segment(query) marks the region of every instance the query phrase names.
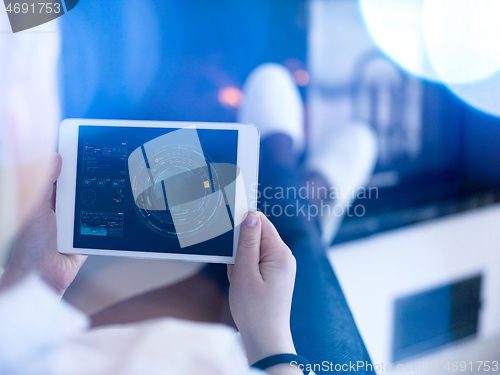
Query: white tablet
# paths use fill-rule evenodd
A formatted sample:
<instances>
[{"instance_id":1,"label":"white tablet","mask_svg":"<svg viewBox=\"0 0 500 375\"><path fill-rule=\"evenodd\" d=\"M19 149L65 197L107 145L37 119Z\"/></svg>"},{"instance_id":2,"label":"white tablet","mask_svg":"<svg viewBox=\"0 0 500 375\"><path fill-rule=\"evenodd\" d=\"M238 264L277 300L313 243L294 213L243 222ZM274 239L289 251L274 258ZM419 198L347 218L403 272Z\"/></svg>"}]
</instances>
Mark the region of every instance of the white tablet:
<instances>
[{"instance_id":1,"label":"white tablet","mask_svg":"<svg viewBox=\"0 0 500 375\"><path fill-rule=\"evenodd\" d=\"M196 261L220 263L234 263L239 235L240 224L248 210L256 210L259 148L259 133L255 126L232 123L166 122L108 120L69 119L61 122L59 138L59 152L63 159L62 171L57 184L56 212L59 252L66 253Z\"/></svg>"}]
</instances>

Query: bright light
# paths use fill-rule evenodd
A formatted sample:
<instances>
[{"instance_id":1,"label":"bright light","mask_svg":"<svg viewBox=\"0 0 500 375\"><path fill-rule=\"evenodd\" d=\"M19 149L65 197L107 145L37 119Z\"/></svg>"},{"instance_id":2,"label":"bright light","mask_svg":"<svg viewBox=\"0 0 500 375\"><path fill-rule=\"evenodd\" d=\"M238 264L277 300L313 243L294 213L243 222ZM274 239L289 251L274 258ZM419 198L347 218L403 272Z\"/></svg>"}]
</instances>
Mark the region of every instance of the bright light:
<instances>
[{"instance_id":1,"label":"bright light","mask_svg":"<svg viewBox=\"0 0 500 375\"><path fill-rule=\"evenodd\" d=\"M483 0L479 1L471 0L427 0L424 8L423 17L424 33L429 57L438 74L451 91L461 99L470 105L480 110L493 115L500 116L500 21L500 3L496 0Z\"/></svg>"},{"instance_id":2,"label":"bright light","mask_svg":"<svg viewBox=\"0 0 500 375\"><path fill-rule=\"evenodd\" d=\"M368 30L375 42L384 53L397 64L409 72L423 78L448 83L468 83L487 78L500 69L500 1L494 0L359 0L360 8Z\"/></svg>"},{"instance_id":3,"label":"bright light","mask_svg":"<svg viewBox=\"0 0 500 375\"><path fill-rule=\"evenodd\" d=\"M500 0L426 0L423 8L422 19L424 40L428 55L434 69L442 81L446 83L468 83L478 81L487 78L499 70L500 66Z\"/></svg>"},{"instance_id":4,"label":"bright light","mask_svg":"<svg viewBox=\"0 0 500 375\"><path fill-rule=\"evenodd\" d=\"M240 89L233 86L229 86L231 87L226 87L220 90L218 95L218 99L221 105L223 106L236 108L241 106L244 100L244 96Z\"/></svg>"},{"instance_id":5,"label":"bright light","mask_svg":"<svg viewBox=\"0 0 500 375\"><path fill-rule=\"evenodd\" d=\"M498 72L487 79L472 83L464 84L447 84L448 88L457 96L468 104L482 111L496 116L500 116L500 72Z\"/></svg>"},{"instance_id":6,"label":"bright light","mask_svg":"<svg viewBox=\"0 0 500 375\"><path fill-rule=\"evenodd\" d=\"M455 94L470 105L490 114L500 116L500 50L500 0L357 0L368 30L378 47L394 62L405 70L422 78L443 83Z\"/></svg>"},{"instance_id":7,"label":"bright light","mask_svg":"<svg viewBox=\"0 0 500 375\"><path fill-rule=\"evenodd\" d=\"M309 75L307 71L302 69L298 69L293 72L293 78L295 82L298 86L305 86L308 84L310 79Z\"/></svg>"},{"instance_id":8,"label":"bright light","mask_svg":"<svg viewBox=\"0 0 500 375\"><path fill-rule=\"evenodd\" d=\"M392 60L401 67L411 73L420 77L431 80L438 80L433 68L428 60L422 32L422 26L421 17L424 4L424 0L359 0L360 9L368 30L374 41L383 52Z\"/></svg>"}]
</instances>

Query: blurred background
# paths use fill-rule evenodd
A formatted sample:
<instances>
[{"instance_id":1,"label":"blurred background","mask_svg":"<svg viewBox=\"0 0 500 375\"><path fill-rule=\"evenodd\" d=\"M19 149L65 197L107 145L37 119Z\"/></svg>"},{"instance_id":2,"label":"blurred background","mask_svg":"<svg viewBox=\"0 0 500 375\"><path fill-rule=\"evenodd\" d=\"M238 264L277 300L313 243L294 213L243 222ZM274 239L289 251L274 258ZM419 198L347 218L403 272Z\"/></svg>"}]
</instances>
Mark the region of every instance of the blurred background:
<instances>
[{"instance_id":1,"label":"blurred background","mask_svg":"<svg viewBox=\"0 0 500 375\"><path fill-rule=\"evenodd\" d=\"M241 88L251 70L264 62L278 62L289 68L306 102L308 147L324 147L325 134L334 134L354 120L365 120L377 133L379 145L378 165L368 186L378 188L378 194L357 201L367 209L363 217L346 217L328 253L374 363L425 363L440 363L440 372L447 373L445 363L500 360L500 117L500 7L495 1L447 0L276 0L206 1L124 0L97 1L81 0L77 7L61 19L62 47L60 82L64 117L115 119L206 121L236 121L236 111L244 100ZM90 261L66 297L81 308L105 300L95 289L82 287L109 260ZM137 263L128 263L122 279L135 272Z\"/></svg>"}]
</instances>

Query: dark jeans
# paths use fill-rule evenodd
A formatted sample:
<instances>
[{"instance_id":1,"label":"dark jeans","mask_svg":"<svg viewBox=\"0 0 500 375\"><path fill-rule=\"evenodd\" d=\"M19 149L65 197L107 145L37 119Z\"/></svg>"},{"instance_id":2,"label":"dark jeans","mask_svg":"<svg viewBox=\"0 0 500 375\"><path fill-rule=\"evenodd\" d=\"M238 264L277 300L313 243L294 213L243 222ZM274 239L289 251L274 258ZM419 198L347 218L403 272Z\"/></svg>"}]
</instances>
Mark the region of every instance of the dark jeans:
<instances>
[{"instance_id":1,"label":"dark jeans","mask_svg":"<svg viewBox=\"0 0 500 375\"><path fill-rule=\"evenodd\" d=\"M268 215L285 242L291 249L296 259L297 265L296 281L292 304L291 321L291 329L297 353L305 357L313 364L318 364L314 370L317 374L325 370L318 365L324 362L335 372L354 374L375 373L372 369L366 370L366 365L357 372L351 371L353 367L347 368L351 364L356 365L358 361L371 364L369 356L358 331L337 279L326 255L326 249L321 240L321 235L317 221L307 217L307 208L297 214L297 209L308 202L293 196L293 188L286 194L287 187L295 187L295 191L305 185L306 177L301 171L297 161L292 156L290 140L286 136L276 135L264 139L261 144L260 169L259 177L260 189L259 208ZM345 365L343 371L335 371L335 364ZM288 205L292 205L293 209L289 206L286 214L277 215ZM282 187L284 191L283 196L279 193ZM264 190L267 186L266 197L264 195Z\"/></svg>"}]
</instances>

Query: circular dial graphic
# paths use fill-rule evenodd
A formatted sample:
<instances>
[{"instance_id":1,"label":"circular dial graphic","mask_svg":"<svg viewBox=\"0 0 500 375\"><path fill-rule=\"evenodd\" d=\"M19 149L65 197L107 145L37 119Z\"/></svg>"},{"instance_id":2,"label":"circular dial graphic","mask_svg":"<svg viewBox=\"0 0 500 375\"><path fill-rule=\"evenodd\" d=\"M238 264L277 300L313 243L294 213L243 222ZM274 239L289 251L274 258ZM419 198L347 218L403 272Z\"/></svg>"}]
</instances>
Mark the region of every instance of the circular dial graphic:
<instances>
[{"instance_id":1,"label":"circular dial graphic","mask_svg":"<svg viewBox=\"0 0 500 375\"><path fill-rule=\"evenodd\" d=\"M192 232L197 232L209 225L210 220L223 205L221 189L219 187L220 177L216 169L211 166L211 162L200 152L190 147L180 146L167 146L148 154L148 158L131 179L135 198L136 196L135 207L140 217L150 229L164 236L187 235Z\"/></svg>"},{"instance_id":2,"label":"circular dial graphic","mask_svg":"<svg viewBox=\"0 0 500 375\"><path fill-rule=\"evenodd\" d=\"M97 197L95 192L94 191L90 189L87 189L82 192L81 197L82 202L86 205L91 205L94 203L95 203Z\"/></svg>"}]
</instances>

